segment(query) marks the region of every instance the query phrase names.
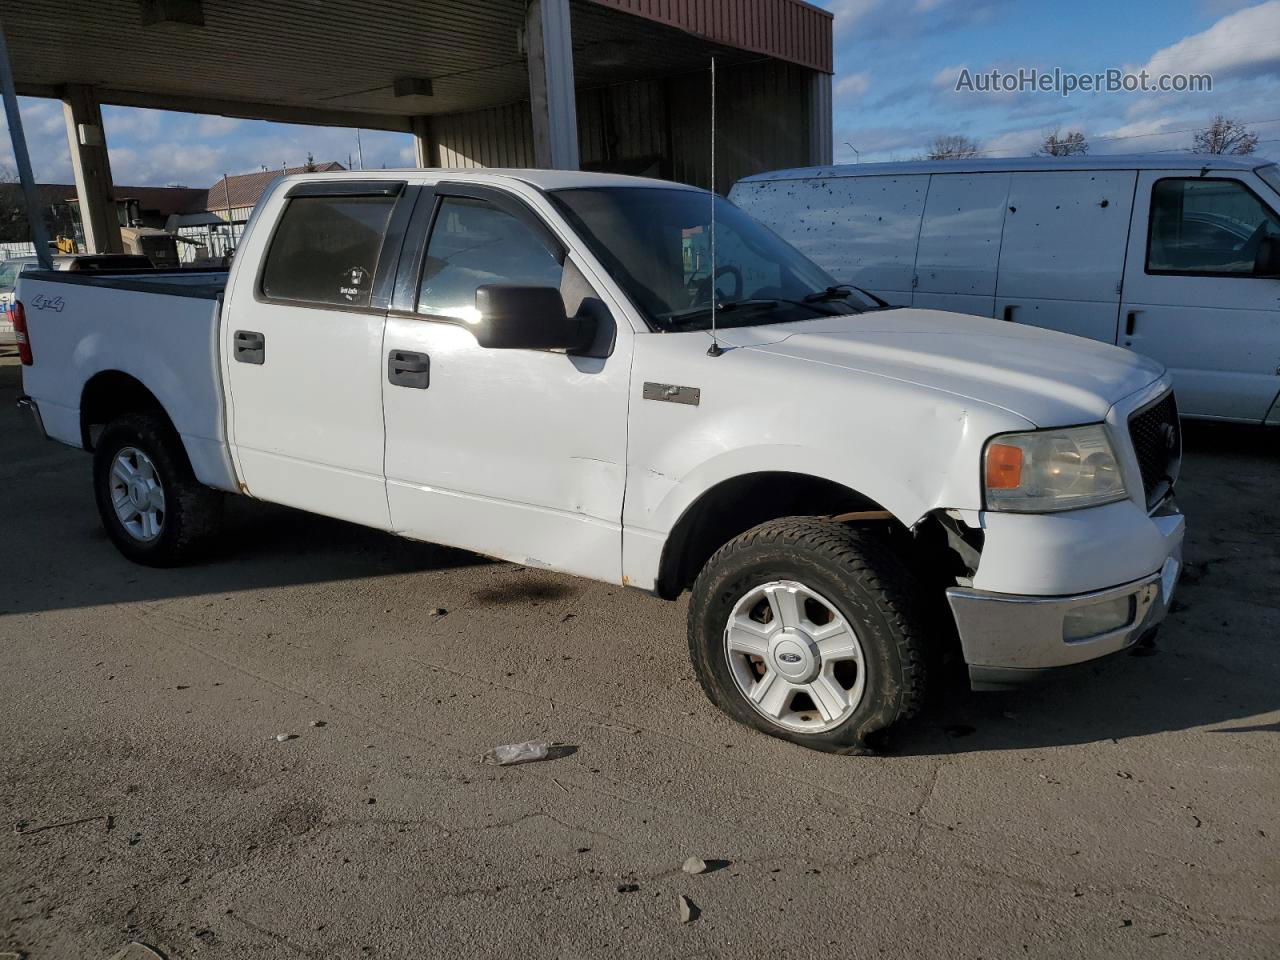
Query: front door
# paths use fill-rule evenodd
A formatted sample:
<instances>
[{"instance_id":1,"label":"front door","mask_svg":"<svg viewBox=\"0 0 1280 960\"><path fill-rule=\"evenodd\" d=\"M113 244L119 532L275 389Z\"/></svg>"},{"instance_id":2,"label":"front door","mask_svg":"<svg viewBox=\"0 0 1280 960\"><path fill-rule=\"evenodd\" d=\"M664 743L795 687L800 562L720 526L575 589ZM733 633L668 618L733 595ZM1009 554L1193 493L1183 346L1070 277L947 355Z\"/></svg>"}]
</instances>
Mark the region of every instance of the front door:
<instances>
[{"instance_id":1,"label":"front door","mask_svg":"<svg viewBox=\"0 0 1280 960\"><path fill-rule=\"evenodd\" d=\"M1203 176L1197 171L1147 171L1139 175L1119 324L1119 343L1161 361L1171 370L1182 414L1245 421L1262 421L1280 389L1280 280L1255 275L1255 262L1262 237L1280 234L1280 216L1256 193L1245 176L1225 173Z\"/></svg>"},{"instance_id":2,"label":"front door","mask_svg":"<svg viewBox=\"0 0 1280 960\"><path fill-rule=\"evenodd\" d=\"M403 229L414 190L401 183L326 180L298 183L286 195L273 232L251 231L248 244L238 254L248 264L262 263L260 274L238 273L222 329L224 365L228 381L231 450L247 492L256 497L383 529L390 527L383 474L382 341L389 286Z\"/></svg>"},{"instance_id":3,"label":"front door","mask_svg":"<svg viewBox=\"0 0 1280 960\"><path fill-rule=\"evenodd\" d=\"M624 484L631 331L613 323L579 265L534 209L513 194L477 186L441 184L434 198L424 193L415 212L386 329L383 398L385 412L387 493L395 531L415 538L457 546L531 566L546 566L614 583L621 580L621 519ZM569 314L594 309L602 329L590 357L554 351L480 348L467 325L475 315L475 289L488 283L558 287Z\"/></svg>"}]
</instances>

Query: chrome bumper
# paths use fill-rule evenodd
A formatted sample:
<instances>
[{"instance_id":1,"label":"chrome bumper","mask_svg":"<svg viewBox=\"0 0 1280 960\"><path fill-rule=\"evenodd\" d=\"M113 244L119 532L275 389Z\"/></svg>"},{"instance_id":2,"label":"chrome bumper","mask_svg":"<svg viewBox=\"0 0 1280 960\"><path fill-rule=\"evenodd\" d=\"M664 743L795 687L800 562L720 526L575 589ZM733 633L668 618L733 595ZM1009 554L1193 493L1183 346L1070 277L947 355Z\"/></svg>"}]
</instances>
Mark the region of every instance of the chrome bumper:
<instances>
[{"instance_id":1,"label":"chrome bumper","mask_svg":"<svg viewBox=\"0 0 1280 960\"><path fill-rule=\"evenodd\" d=\"M1003 689L1038 678L1046 671L1089 661L1123 650L1156 627L1166 617L1181 567L1180 554L1168 557L1160 570L1139 580L1103 590L1073 596L1037 597L1002 594L959 587L946 590L969 668L971 684L975 690ZM1100 634L1069 640L1065 638L1068 615L1089 605L1132 597L1128 619L1119 627Z\"/></svg>"},{"instance_id":2,"label":"chrome bumper","mask_svg":"<svg viewBox=\"0 0 1280 960\"><path fill-rule=\"evenodd\" d=\"M40 432L43 437L48 438L38 406L30 396L22 395L17 398L16 405L19 410L28 412L32 418L36 427Z\"/></svg>"}]
</instances>

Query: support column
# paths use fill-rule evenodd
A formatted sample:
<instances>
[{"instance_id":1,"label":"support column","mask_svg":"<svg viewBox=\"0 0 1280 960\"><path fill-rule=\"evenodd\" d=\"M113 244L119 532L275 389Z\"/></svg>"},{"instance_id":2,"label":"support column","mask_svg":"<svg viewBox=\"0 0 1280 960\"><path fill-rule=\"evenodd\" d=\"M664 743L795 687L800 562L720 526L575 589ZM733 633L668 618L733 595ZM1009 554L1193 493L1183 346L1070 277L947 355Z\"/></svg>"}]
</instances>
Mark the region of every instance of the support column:
<instances>
[{"instance_id":1,"label":"support column","mask_svg":"<svg viewBox=\"0 0 1280 960\"><path fill-rule=\"evenodd\" d=\"M831 75L823 72L814 72L810 79L809 104L809 164L817 166L831 165L833 161L833 116Z\"/></svg>"},{"instance_id":2,"label":"support column","mask_svg":"<svg viewBox=\"0 0 1280 960\"><path fill-rule=\"evenodd\" d=\"M530 84L535 163L540 168L579 169L579 154L569 0L531 0L527 9L525 38Z\"/></svg>"},{"instance_id":3,"label":"support column","mask_svg":"<svg viewBox=\"0 0 1280 960\"><path fill-rule=\"evenodd\" d=\"M90 87L78 84L69 84L63 88L64 117L86 245L90 253L117 253L123 251L108 154L100 107Z\"/></svg>"},{"instance_id":4,"label":"support column","mask_svg":"<svg viewBox=\"0 0 1280 960\"><path fill-rule=\"evenodd\" d=\"M416 116L410 118L411 130L414 138L416 166L420 168L436 168L440 166L440 157L439 144L434 135L430 116Z\"/></svg>"}]
</instances>

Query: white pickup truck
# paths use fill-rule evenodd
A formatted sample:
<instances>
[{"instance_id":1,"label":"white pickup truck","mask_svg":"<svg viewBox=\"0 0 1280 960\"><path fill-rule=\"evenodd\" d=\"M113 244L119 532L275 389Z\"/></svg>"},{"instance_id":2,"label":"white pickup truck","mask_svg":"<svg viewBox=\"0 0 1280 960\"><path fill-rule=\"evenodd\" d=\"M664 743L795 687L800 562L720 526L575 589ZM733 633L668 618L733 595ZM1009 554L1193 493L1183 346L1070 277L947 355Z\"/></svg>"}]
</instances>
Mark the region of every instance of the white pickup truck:
<instances>
[{"instance_id":1,"label":"white pickup truck","mask_svg":"<svg viewBox=\"0 0 1280 960\"><path fill-rule=\"evenodd\" d=\"M130 560L161 566L189 560L218 528L223 493L236 493L525 564L630 586L671 600L691 589L687 633L695 671L710 699L741 722L812 748L848 753L921 707L945 657L963 656L975 688L997 688L1127 648L1164 618L1179 571L1184 522L1172 499L1182 451L1170 377L1154 362L1115 347L1026 326L885 305L837 281L724 199L677 184L571 171L417 171L284 176L261 201L228 273L114 277L23 273L15 306L28 407L47 436L93 452L95 497L108 534Z\"/></svg>"}]
</instances>

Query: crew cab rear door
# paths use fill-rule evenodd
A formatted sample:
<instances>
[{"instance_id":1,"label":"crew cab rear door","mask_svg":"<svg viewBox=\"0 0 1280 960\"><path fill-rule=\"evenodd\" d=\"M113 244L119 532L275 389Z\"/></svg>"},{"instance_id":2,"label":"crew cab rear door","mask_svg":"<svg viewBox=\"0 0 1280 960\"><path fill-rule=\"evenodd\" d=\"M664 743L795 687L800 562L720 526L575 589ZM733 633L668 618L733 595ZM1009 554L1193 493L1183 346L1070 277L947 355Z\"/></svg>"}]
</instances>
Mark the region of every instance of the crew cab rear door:
<instances>
[{"instance_id":1,"label":"crew cab rear door","mask_svg":"<svg viewBox=\"0 0 1280 960\"><path fill-rule=\"evenodd\" d=\"M423 188L406 243L386 331L382 383L385 414L387 496L396 533L536 566L544 566L614 583L621 579L621 519L624 488L631 331L624 321L616 323L570 251L535 208L514 193L486 185L443 183ZM598 347L585 357L552 350L483 348L467 326L475 311L475 288L487 284L548 286L560 289L569 316L598 305Z\"/></svg>"},{"instance_id":2,"label":"crew cab rear door","mask_svg":"<svg viewBox=\"0 0 1280 960\"><path fill-rule=\"evenodd\" d=\"M273 197L261 215L273 219L271 229L250 230L244 248L236 252L243 265L230 292L221 336L230 407L229 432L239 474L249 495L384 529L390 526L383 473L382 336L396 262L416 190L401 181L316 179L294 184L281 201Z\"/></svg>"}]
</instances>

